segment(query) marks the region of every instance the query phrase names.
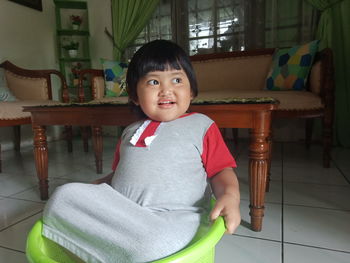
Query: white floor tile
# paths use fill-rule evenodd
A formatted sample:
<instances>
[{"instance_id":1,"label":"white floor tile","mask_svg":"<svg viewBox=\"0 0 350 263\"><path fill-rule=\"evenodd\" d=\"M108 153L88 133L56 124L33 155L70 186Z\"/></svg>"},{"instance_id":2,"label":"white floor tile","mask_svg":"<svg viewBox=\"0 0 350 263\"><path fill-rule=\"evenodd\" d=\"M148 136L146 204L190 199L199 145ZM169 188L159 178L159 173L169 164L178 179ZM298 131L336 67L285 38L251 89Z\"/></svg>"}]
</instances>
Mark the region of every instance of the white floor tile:
<instances>
[{"instance_id":1,"label":"white floor tile","mask_svg":"<svg viewBox=\"0 0 350 263\"><path fill-rule=\"evenodd\" d=\"M50 178L54 177L61 178L59 177L69 176L69 174L76 172L77 172L81 169L81 165L78 164L73 162L74 161L66 162L59 162L51 160L49 160L48 176Z\"/></svg>"},{"instance_id":2,"label":"white floor tile","mask_svg":"<svg viewBox=\"0 0 350 263\"><path fill-rule=\"evenodd\" d=\"M34 186L37 184L37 180L34 174L30 175L28 175L24 174L20 175L5 173L1 173L0 176L0 195L3 196L9 196L13 194L17 193Z\"/></svg>"},{"instance_id":3,"label":"white floor tile","mask_svg":"<svg viewBox=\"0 0 350 263\"><path fill-rule=\"evenodd\" d=\"M239 180L240 178L247 179L249 176L249 172L248 174L249 168L249 162L246 160L237 163L237 168L235 168L235 171ZM270 179L273 180L279 180L279 182L282 178L282 168L281 164L276 164L273 166L271 166L270 173Z\"/></svg>"},{"instance_id":4,"label":"white floor tile","mask_svg":"<svg viewBox=\"0 0 350 263\"><path fill-rule=\"evenodd\" d=\"M5 198L0 200L0 216L1 214L0 223L0 230L1 230L26 218L42 210L44 205L41 203L22 200L11 199L9 198Z\"/></svg>"},{"instance_id":5,"label":"white floor tile","mask_svg":"<svg viewBox=\"0 0 350 263\"><path fill-rule=\"evenodd\" d=\"M284 244L284 263L293 263L297 262L300 263L331 263L335 262L340 263L346 263L350 262L350 254L348 253L333 251L324 249L320 249L311 247L299 246L301 245Z\"/></svg>"},{"instance_id":6,"label":"white floor tile","mask_svg":"<svg viewBox=\"0 0 350 263\"><path fill-rule=\"evenodd\" d=\"M281 222L281 204L275 204L269 203L265 204L265 215L263 218L262 232L256 232L251 230L250 226L249 205L249 201L241 200L241 213L242 221L240 226L236 229L236 234L244 236L254 237L272 240L281 241L281 229L282 231Z\"/></svg>"},{"instance_id":7,"label":"white floor tile","mask_svg":"<svg viewBox=\"0 0 350 263\"><path fill-rule=\"evenodd\" d=\"M350 185L339 186L331 185L308 184L285 182L284 189L284 200L285 204L290 204L310 206L316 207L337 209L344 210L350 210L350 202L344 202L344 200L350 200Z\"/></svg>"},{"instance_id":8,"label":"white floor tile","mask_svg":"<svg viewBox=\"0 0 350 263\"><path fill-rule=\"evenodd\" d=\"M35 165L34 160L33 151L26 151L22 149L21 153L17 153L13 154L12 155L10 151L5 151L1 153L2 155L2 172L5 173L20 175L24 173L29 174L27 173L34 174L35 172Z\"/></svg>"},{"instance_id":9,"label":"white floor tile","mask_svg":"<svg viewBox=\"0 0 350 263\"><path fill-rule=\"evenodd\" d=\"M284 168L283 174L284 182L288 182L311 183L318 184L339 185L350 185L344 178L337 168L333 167L329 168L324 168L318 165L316 166L310 165L306 162L295 165L289 166L285 163Z\"/></svg>"},{"instance_id":10,"label":"white floor tile","mask_svg":"<svg viewBox=\"0 0 350 263\"><path fill-rule=\"evenodd\" d=\"M283 160L291 163L291 164L303 162L307 163L307 162L315 164L322 164L322 160L323 150L322 146L319 144L313 144L308 150L306 147L304 143L298 143L292 142L290 143L283 143L282 149L283 153Z\"/></svg>"},{"instance_id":11,"label":"white floor tile","mask_svg":"<svg viewBox=\"0 0 350 263\"><path fill-rule=\"evenodd\" d=\"M288 242L301 244L344 251L350 252L350 229L349 225L350 219L350 211L341 211L325 209L286 205L284 208L284 241Z\"/></svg>"},{"instance_id":12,"label":"white floor tile","mask_svg":"<svg viewBox=\"0 0 350 263\"><path fill-rule=\"evenodd\" d=\"M281 263L281 244L278 242L269 241L258 239L243 237L232 235L224 235L216 247L215 263L231 263L235 262L240 263Z\"/></svg>"},{"instance_id":13,"label":"white floor tile","mask_svg":"<svg viewBox=\"0 0 350 263\"><path fill-rule=\"evenodd\" d=\"M0 232L0 246L5 246L9 248L25 252L26 242L28 234L31 229L34 225L36 221L40 219L42 215L43 214L39 213L26 219L15 225L4 230Z\"/></svg>"},{"instance_id":14,"label":"white floor tile","mask_svg":"<svg viewBox=\"0 0 350 263\"><path fill-rule=\"evenodd\" d=\"M0 263L28 263L28 260L27 260L24 252L19 252L12 250L0 247Z\"/></svg>"},{"instance_id":15,"label":"white floor tile","mask_svg":"<svg viewBox=\"0 0 350 263\"><path fill-rule=\"evenodd\" d=\"M63 179L63 178L71 180L77 182L83 182L90 183L97 179L104 177L106 175L111 172L111 171L110 167L108 170L105 166L104 169L104 170L102 174L97 174L94 166L92 165L88 165L84 167L82 167L77 171L67 174L60 176L59 178Z\"/></svg>"},{"instance_id":16,"label":"white floor tile","mask_svg":"<svg viewBox=\"0 0 350 263\"><path fill-rule=\"evenodd\" d=\"M270 181L270 185L269 192L265 192L265 202L272 203L281 203L282 201L282 182L280 181ZM249 193L250 195L249 188L249 182L247 178L241 178L243 177L239 178L239 183L240 189L241 199L248 200L249 200Z\"/></svg>"},{"instance_id":17,"label":"white floor tile","mask_svg":"<svg viewBox=\"0 0 350 263\"><path fill-rule=\"evenodd\" d=\"M339 164L343 164L348 166L346 167L349 167L348 161L349 163L350 149L348 148L338 147L334 147L332 150L332 159Z\"/></svg>"},{"instance_id":18,"label":"white floor tile","mask_svg":"<svg viewBox=\"0 0 350 263\"><path fill-rule=\"evenodd\" d=\"M31 188L14 195L11 196L11 198L26 200L45 203L47 201L42 201L40 198L40 193L38 185L36 186ZM49 196L53 193L55 189L59 186L67 183L72 182L72 181L68 179L54 178L49 180Z\"/></svg>"}]
</instances>

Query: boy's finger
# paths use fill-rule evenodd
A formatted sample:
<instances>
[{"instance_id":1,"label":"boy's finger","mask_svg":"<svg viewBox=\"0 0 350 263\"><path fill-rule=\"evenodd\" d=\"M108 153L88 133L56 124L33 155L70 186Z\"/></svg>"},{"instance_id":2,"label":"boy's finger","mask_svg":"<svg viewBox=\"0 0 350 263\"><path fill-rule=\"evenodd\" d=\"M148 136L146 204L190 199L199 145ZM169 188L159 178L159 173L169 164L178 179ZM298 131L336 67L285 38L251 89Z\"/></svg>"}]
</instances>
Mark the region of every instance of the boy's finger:
<instances>
[{"instance_id":1,"label":"boy's finger","mask_svg":"<svg viewBox=\"0 0 350 263\"><path fill-rule=\"evenodd\" d=\"M212 221L216 219L220 215L221 211L218 207L215 206L211 212L210 215L210 220L212 220Z\"/></svg>"},{"instance_id":2,"label":"boy's finger","mask_svg":"<svg viewBox=\"0 0 350 263\"><path fill-rule=\"evenodd\" d=\"M240 224L240 220L238 221L234 220L234 219L227 216L225 218L225 224L227 231L227 233L232 234L234 233L236 229L239 225Z\"/></svg>"}]
</instances>

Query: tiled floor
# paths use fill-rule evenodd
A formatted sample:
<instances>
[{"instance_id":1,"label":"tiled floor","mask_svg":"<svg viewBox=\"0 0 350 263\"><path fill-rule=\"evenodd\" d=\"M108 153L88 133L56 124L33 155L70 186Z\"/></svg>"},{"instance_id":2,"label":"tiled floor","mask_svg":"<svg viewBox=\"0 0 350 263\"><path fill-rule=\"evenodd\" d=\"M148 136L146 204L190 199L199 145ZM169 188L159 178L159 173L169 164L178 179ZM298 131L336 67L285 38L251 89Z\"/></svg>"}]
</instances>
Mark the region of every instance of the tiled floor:
<instances>
[{"instance_id":1,"label":"tiled floor","mask_svg":"<svg viewBox=\"0 0 350 263\"><path fill-rule=\"evenodd\" d=\"M350 262L350 149L338 148L333 149L333 160L330 169L321 168L321 147L315 144L308 150L300 143L275 143L273 151L272 176L270 192L266 194L266 206L262 232L254 232L249 229L249 198L247 174L248 168L247 155L248 151L246 142L241 142L236 152L236 156L239 167L237 171L240 180L242 223L234 235L225 235L217 246L216 253L216 263L251 263L255 262L278 263L307 263L311 262L326 263ZM0 175L0 263L16 263L27 262L25 256L25 243L27 234L34 222L40 217L44 204L39 198L35 168L33 160L32 147L22 148L21 154L16 154L12 151L6 151L2 153L3 165L3 171ZM50 191L54 190L57 186L70 181L90 182L102 176L95 173L93 152L83 153L80 139L74 143L74 152L68 155L64 141L49 143L49 167ZM116 139L110 137L104 139L104 175L109 171Z\"/></svg>"}]
</instances>

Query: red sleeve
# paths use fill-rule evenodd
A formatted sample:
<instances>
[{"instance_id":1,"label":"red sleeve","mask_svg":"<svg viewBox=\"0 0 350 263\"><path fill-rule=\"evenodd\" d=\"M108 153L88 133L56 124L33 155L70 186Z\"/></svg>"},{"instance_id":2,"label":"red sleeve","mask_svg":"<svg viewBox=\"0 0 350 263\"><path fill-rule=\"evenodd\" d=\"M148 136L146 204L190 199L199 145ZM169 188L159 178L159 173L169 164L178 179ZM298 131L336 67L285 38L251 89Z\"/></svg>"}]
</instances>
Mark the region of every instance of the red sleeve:
<instances>
[{"instance_id":1,"label":"red sleeve","mask_svg":"<svg viewBox=\"0 0 350 263\"><path fill-rule=\"evenodd\" d=\"M234 159L226 145L223 139L219 129L214 122L209 128L206 133L204 137L203 144L202 160L208 176L209 178L213 176L225 168L230 167L236 167L236 163Z\"/></svg>"},{"instance_id":2,"label":"red sleeve","mask_svg":"<svg viewBox=\"0 0 350 263\"><path fill-rule=\"evenodd\" d=\"M112 165L112 171L115 171L119 162L120 158L120 151L121 139L119 139L117 145L116 144L116 149L114 155L114 159Z\"/></svg>"}]
</instances>

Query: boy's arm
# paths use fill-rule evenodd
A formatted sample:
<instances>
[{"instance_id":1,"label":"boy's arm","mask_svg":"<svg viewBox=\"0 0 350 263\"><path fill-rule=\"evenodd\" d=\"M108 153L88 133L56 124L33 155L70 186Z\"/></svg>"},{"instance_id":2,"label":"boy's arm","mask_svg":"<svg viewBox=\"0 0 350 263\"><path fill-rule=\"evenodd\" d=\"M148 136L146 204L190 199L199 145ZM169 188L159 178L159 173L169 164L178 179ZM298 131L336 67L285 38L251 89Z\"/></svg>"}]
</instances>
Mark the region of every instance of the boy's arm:
<instances>
[{"instance_id":1,"label":"boy's arm","mask_svg":"<svg viewBox=\"0 0 350 263\"><path fill-rule=\"evenodd\" d=\"M239 225L241 220L239 205L240 203L240 199L239 186L237 178L232 168L225 168L212 177L210 181L212 189L217 200L215 205L210 215L210 220L215 220L219 216L224 216L227 232L232 234Z\"/></svg>"},{"instance_id":2,"label":"boy's arm","mask_svg":"<svg viewBox=\"0 0 350 263\"><path fill-rule=\"evenodd\" d=\"M92 182L94 184L98 184L105 183L110 185L112 180L113 174L114 176L115 171L112 171L111 173L104 177L98 179Z\"/></svg>"}]
</instances>

